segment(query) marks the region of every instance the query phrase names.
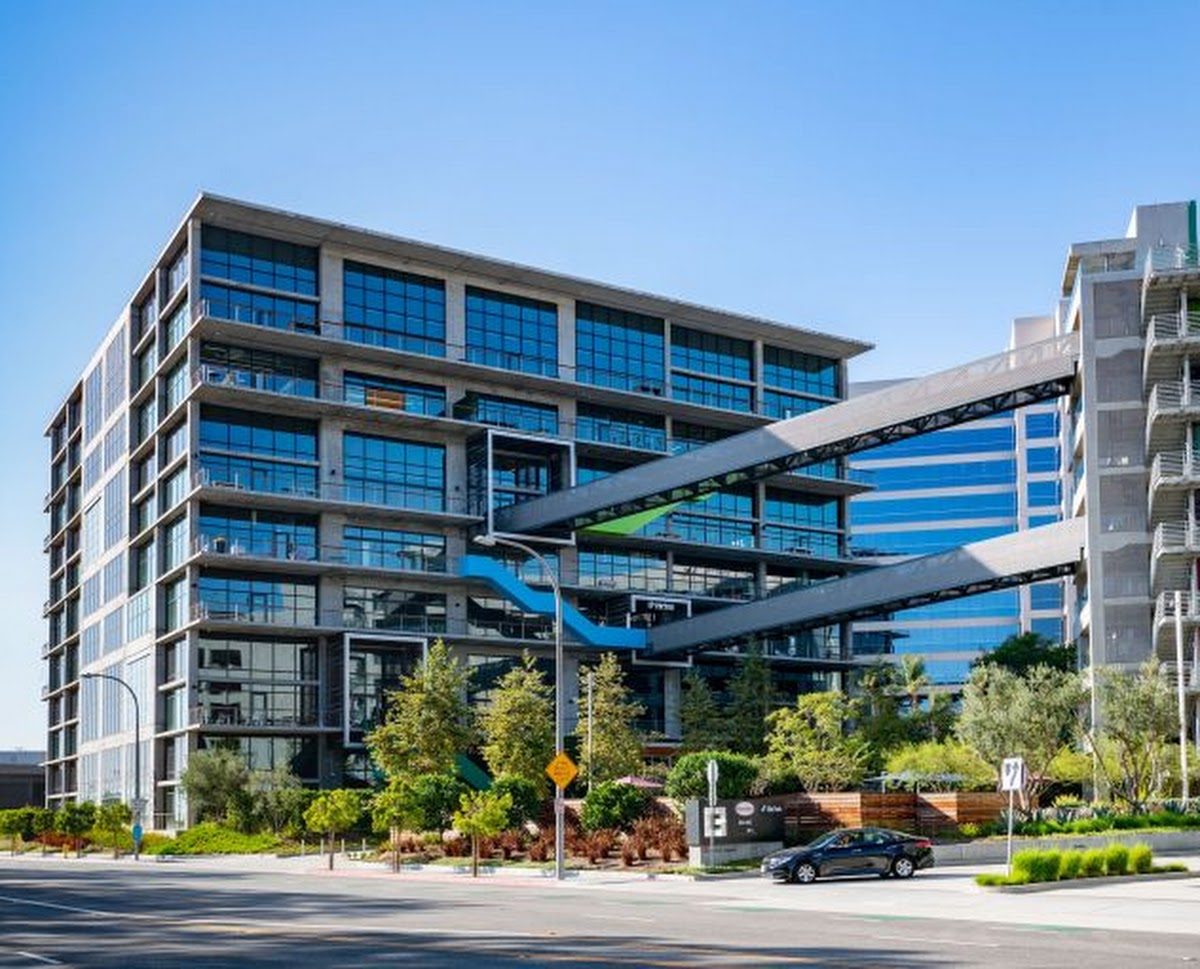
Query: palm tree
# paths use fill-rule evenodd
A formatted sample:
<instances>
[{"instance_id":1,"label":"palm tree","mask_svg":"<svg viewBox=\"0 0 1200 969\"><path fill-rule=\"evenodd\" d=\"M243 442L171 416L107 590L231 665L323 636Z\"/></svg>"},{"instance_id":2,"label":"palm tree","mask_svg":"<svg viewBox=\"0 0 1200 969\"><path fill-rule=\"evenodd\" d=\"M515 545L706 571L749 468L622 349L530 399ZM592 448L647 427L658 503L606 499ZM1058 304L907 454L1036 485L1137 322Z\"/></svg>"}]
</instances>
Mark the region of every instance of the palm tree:
<instances>
[{"instance_id":1,"label":"palm tree","mask_svg":"<svg viewBox=\"0 0 1200 969\"><path fill-rule=\"evenodd\" d=\"M909 716L913 716L919 711L922 692L930 685L930 680L926 672L923 657L905 654L901 658L900 666L896 668L898 687L907 699L909 707Z\"/></svg>"},{"instance_id":2,"label":"palm tree","mask_svg":"<svg viewBox=\"0 0 1200 969\"><path fill-rule=\"evenodd\" d=\"M881 658L861 671L858 678L859 688L863 696L867 699L869 712L872 717L877 717L880 713L881 702L885 698L893 694L897 686L897 667L893 664Z\"/></svg>"}]
</instances>

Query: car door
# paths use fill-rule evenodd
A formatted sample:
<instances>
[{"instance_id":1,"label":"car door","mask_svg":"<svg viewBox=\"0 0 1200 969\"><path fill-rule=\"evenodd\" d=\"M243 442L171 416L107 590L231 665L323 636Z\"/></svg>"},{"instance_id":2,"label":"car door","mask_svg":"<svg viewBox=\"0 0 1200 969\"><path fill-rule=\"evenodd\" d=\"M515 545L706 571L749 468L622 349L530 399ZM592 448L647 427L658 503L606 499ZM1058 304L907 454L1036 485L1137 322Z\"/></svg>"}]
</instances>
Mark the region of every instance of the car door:
<instances>
[{"instance_id":1,"label":"car door","mask_svg":"<svg viewBox=\"0 0 1200 969\"><path fill-rule=\"evenodd\" d=\"M859 849L859 858L861 862L861 870L865 872L880 872L889 870L891 859L888 849L891 840L884 832L877 830L868 830L864 832L861 845Z\"/></svg>"},{"instance_id":2,"label":"car door","mask_svg":"<svg viewBox=\"0 0 1200 969\"><path fill-rule=\"evenodd\" d=\"M860 831L844 831L833 839L824 849L824 857L821 864L822 874L842 874L853 873L862 865L859 856L862 835Z\"/></svg>"}]
</instances>

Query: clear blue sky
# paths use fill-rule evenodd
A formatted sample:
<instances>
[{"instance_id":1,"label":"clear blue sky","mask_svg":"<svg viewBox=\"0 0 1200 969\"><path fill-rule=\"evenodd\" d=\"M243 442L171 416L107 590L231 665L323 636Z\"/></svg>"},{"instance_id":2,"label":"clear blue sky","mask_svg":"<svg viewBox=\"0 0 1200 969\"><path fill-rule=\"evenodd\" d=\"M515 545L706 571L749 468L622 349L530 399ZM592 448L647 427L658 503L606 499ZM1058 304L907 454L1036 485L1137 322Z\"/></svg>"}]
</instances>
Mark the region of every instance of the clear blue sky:
<instances>
[{"instance_id":1,"label":"clear blue sky","mask_svg":"<svg viewBox=\"0 0 1200 969\"><path fill-rule=\"evenodd\" d=\"M213 2L201 4L7 3L0 5L0 302L9 367L1 391L0 578L6 615L0 630L0 747L43 747L41 605L46 595L41 500L47 486L45 422L192 199L201 189L867 340L878 348L851 365L854 380L924 373L1004 348L1011 317L1050 310L1069 242L1121 236L1133 204L1194 198L1200 187L1191 41L1200 33L1200 4L751 2L571 3Z\"/></svg>"}]
</instances>

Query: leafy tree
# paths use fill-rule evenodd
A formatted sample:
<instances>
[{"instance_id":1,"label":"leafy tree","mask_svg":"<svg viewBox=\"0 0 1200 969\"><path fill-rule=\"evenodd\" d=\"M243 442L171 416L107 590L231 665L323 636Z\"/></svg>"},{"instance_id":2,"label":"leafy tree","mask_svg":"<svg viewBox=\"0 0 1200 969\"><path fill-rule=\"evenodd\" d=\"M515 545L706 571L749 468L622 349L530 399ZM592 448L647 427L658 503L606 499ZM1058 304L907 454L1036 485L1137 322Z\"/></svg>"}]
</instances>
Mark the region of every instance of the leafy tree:
<instances>
[{"instance_id":1,"label":"leafy tree","mask_svg":"<svg viewBox=\"0 0 1200 969\"><path fill-rule=\"evenodd\" d=\"M430 648L427 656L411 675L404 677L400 688L391 694L384 723L367 736L367 744L375 763L391 777L406 775L451 772L456 755L472 747L475 740L472 712L466 696L472 672L454 658L440 638Z\"/></svg>"},{"instance_id":2,"label":"leafy tree","mask_svg":"<svg viewBox=\"0 0 1200 969\"><path fill-rule=\"evenodd\" d=\"M506 827L516 828L539 816L546 791L546 785L536 783L524 777L509 775L504 775L495 779L491 789L498 794L508 794L513 801Z\"/></svg>"},{"instance_id":3,"label":"leafy tree","mask_svg":"<svg viewBox=\"0 0 1200 969\"><path fill-rule=\"evenodd\" d=\"M463 794L460 801L460 809L453 814L453 827L460 833L471 838L472 852L472 877L478 877L479 838L494 836L504 830L513 803L509 794L498 794L490 790Z\"/></svg>"},{"instance_id":4,"label":"leafy tree","mask_svg":"<svg viewBox=\"0 0 1200 969\"><path fill-rule=\"evenodd\" d=\"M768 718L767 753L763 761L769 775L794 778L807 791L828 791L857 786L865 774L869 752L862 738L846 736L846 723L855 715L857 704L839 692L829 691L799 695L794 707L775 711Z\"/></svg>"},{"instance_id":5,"label":"leafy tree","mask_svg":"<svg viewBox=\"0 0 1200 969\"><path fill-rule=\"evenodd\" d=\"M375 795L372 804L372 814L376 830L396 828L418 831L442 831L450 827L453 813L465 789L463 783L452 774L423 774L414 776L399 776L390 781L386 789Z\"/></svg>"},{"instance_id":6,"label":"leafy tree","mask_svg":"<svg viewBox=\"0 0 1200 969\"><path fill-rule=\"evenodd\" d=\"M1095 670L1101 715L1100 737L1093 737L1093 745L1102 752L1100 763L1113 796L1127 804L1134 813L1144 812L1147 802L1161 793L1171 769L1171 735L1178 722L1175 692L1162 674L1159 662L1151 658L1133 675L1109 668Z\"/></svg>"},{"instance_id":7,"label":"leafy tree","mask_svg":"<svg viewBox=\"0 0 1200 969\"><path fill-rule=\"evenodd\" d=\"M254 771L249 777L249 788L253 798L254 815L269 826L273 834L279 834L282 830L299 828L302 823L303 811L307 809L310 801L309 792L305 791L300 780L288 766L280 766L273 769Z\"/></svg>"},{"instance_id":8,"label":"leafy tree","mask_svg":"<svg viewBox=\"0 0 1200 969\"><path fill-rule=\"evenodd\" d=\"M520 665L508 671L499 681L490 706L480 718L484 740L483 753L493 774L525 778L545 790L548 780L544 772L555 752L554 707L554 690L537 668L532 656L526 652Z\"/></svg>"},{"instance_id":9,"label":"leafy tree","mask_svg":"<svg viewBox=\"0 0 1200 969\"><path fill-rule=\"evenodd\" d=\"M329 857L328 866L331 870L334 865L334 848L336 835L352 828L359 820L363 812L362 795L360 791L351 789L337 789L321 792L304 813L304 819L308 828L315 833L328 835L329 843Z\"/></svg>"},{"instance_id":10,"label":"leafy tree","mask_svg":"<svg viewBox=\"0 0 1200 969\"><path fill-rule=\"evenodd\" d=\"M998 769L1004 758L1021 756L1027 764L1029 793L1037 797L1051 784L1050 766L1056 755L1068 745L1078 732L1080 708L1085 696L1078 675L1046 666L1035 666L1022 676L999 664L982 664L974 668L964 689L962 710L957 729L960 738L971 746L988 762Z\"/></svg>"},{"instance_id":11,"label":"leafy tree","mask_svg":"<svg viewBox=\"0 0 1200 969\"><path fill-rule=\"evenodd\" d=\"M724 749L728 743L728 732L726 720L706 678L693 668L683 677L680 710L682 737L681 751Z\"/></svg>"},{"instance_id":12,"label":"leafy tree","mask_svg":"<svg viewBox=\"0 0 1200 969\"><path fill-rule=\"evenodd\" d=\"M899 704L899 679L896 665L881 657L859 673L857 683L860 701L857 706L856 733L866 744L869 752L867 769L876 772L882 770L888 752L913 740L913 722L901 716Z\"/></svg>"},{"instance_id":13,"label":"leafy tree","mask_svg":"<svg viewBox=\"0 0 1200 969\"><path fill-rule=\"evenodd\" d=\"M765 750L766 722L768 716L778 703L768 662L759 644L755 641L749 648L729 682L730 701L726 712L729 734L729 745L733 751L754 756L761 754Z\"/></svg>"},{"instance_id":14,"label":"leafy tree","mask_svg":"<svg viewBox=\"0 0 1200 969\"><path fill-rule=\"evenodd\" d=\"M624 675L615 653L606 653L591 669L594 675L592 717L581 717L575 733L581 757L581 775L594 784L637 772L642 766L642 740L633 724L644 712L644 707L633 699L624 683ZM589 745L589 719L593 733Z\"/></svg>"},{"instance_id":15,"label":"leafy tree","mask_svg":"<svg viewBox=\"0 0 1200 969\"><path fill-rule=\"evenodd\" d=\"M627 783L609 781L595 785L585 798L580 818L584 830L591 831L608 828L628 829L646 810L648 798L643 791Z\"/></svg>"},{"instance_id":16,"label":"leafy tree","mask_svg":"<svg viewBox=\"0 0 1200 969\"><path fill-rule=\"evenodd\" d=\"M892 752L886 760L886 772L895 775L912 775L912 786L931 791L952 790L981 790L994 789L997 781L995 768L982 759L974 749L960 742L949 740L945 741L929 741L906 745Z\"/></svg>"},{"instance_id":17,"label":"leafy tree","mask_svg":"<svg viewBox=\"0 0 1200 969\"><path fill-rule=\"evenodd\" d=\"M55 814L54 829L69 839L76 851L77 856L81 853L83 836L92 828L95 820L96 810L94 803L85 801L78 803L70 802L62 805Z\"/></svg>"},{"instance_id":18,"label":"leafy tree","mask_svg":"<svg viewBox=\"0 0 1200 969\"><path fill-rule=\"evenodd\" d=\"M758 775L758 764L754 759L742 754L735 754L722 751L699 751L677 758L666 779L665 794L681 802L690 798L705 798L708 792L707 773L707 764L710 759L718 762L717 794L719 798L728 800L747 797Z\"/></svg>"},{"instance_id":19,"label":"leafy tree","mask_svg":"<svg viewBox=\"0 0 1200 969\"><path fill-rule=\"evenodd\" d=\"M16 855L18 844L24 839L25 821L22 809L15 809L0 810L0 835L9 839L11 854Z\"/></svg>"},{"instance_id":20,"label":"leafy tree","mask_svg":"<svg viewBox=\"0 0 1200 969\"><path fill-rule=\"evenodd\" d=\"M236 751L226 748L210 748L192 754L180 779L198 821L222 821L230 812L230 808L236 806L237 799L248 790L250 772L243 758Z\"/></svg>"},{"instance_id":21,"label":"leafy tree","mask_svg":"<svg viewBox=\"0 0 1200 969\"><path fill-rule=\"evenodd\" d=\"M1039 633L1027 632L1008 637L998 646L978 659L974 666L999 666L1019 676L1025 676L1038 666L1045 666L1064 672L1074 672L1077 667L1076 651L1073 643L1057 644Z\"/></svg>"},{"instance_id":22,"label":"leafy tree","mask_svg":"<svg viewBox=\"0 0 1200 969\"><path fill-rule=\"evenodd\" d=\"M98 832L103 835L106 842L112 846L114 859L119 856L121 837L127 826L131 824L133 819L132 812L129 806L123 802L117 801L110 801L101 804L96 810L93 827Z\"/></svg>"},{"instance_id":23,"label":"leafy tree","mask_svg":"<svg viewBox=\"0 0 1200 969\"><path fill-rule=\"evenodd\" d=\"M946 693L937 693L930 696L928 710L918 710L914 717L916 731L919 735L936 741L946 739L952 735L958 717L954 710L952 697Z\"/></svg>"}]
</instances>

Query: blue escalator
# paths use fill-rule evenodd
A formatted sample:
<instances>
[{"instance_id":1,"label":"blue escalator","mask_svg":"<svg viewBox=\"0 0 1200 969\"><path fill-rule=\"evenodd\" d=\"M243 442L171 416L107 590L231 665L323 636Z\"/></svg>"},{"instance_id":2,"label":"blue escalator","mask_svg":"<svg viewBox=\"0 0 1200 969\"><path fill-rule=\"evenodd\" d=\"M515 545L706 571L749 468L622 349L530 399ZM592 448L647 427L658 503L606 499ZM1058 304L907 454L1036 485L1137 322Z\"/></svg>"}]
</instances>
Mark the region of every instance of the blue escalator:
<instances>
[{"instance_id":1,"label":"blue escalator","mask_svg":"<svg viewBox=\"0 0 1200 969\"><path fill-rule=\"evenodd\" d=\"M496 560L487 556L467 555L461 561L460 573L462 577L484 580L508 599L527 612L553 616L555 607L553 593L535 590L521 581ZM575 637L586 645L610 649L643 649L647 643L645 630L618 626L603 626L593 623L569 603L563 601L563 624Z\"/></svg>"}]
</instances>

